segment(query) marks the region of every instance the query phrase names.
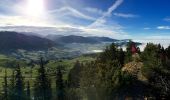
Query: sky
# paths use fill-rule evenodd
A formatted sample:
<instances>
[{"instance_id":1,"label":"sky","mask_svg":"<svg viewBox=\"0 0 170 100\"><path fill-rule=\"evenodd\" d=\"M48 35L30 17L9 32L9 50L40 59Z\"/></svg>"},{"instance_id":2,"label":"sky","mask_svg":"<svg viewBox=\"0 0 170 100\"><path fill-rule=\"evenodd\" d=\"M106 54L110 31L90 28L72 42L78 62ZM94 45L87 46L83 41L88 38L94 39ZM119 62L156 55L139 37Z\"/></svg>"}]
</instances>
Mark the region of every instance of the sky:
<instances>
[{"instance_id":1,"label":"sky","mask_svg":"<svg viewBox=\"0 0 170 100\"><path fill-rule=\"evenodd\" d=\"M157 43L161 42L167 45L170 44L170 5L169 7L170 1L168 0L0 0L0 30L24 32L31 32L40 34L45 35L49 34L72 35L95 36L104 36L119 39L132 39L145 42L153 41Z\"/></svg>"}]
</instances>

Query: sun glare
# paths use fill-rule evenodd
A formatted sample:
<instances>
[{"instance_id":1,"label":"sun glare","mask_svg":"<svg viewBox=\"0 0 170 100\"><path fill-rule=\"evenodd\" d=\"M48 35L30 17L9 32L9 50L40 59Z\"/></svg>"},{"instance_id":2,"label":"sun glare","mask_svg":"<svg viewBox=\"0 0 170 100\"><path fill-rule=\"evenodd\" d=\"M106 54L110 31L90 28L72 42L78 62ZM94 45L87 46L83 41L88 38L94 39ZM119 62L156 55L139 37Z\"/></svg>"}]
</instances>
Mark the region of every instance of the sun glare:
<instances>
[{"instance_id":1,"label":"sun glare","mask_svg":"<svg viewBox=\"0 0 170 100\"><path fill-rule=\"evenodd\" d=\"M44 4L44 0L27 0L27 4L26 11L25 13L29 16L38 17L42 15L44 15L42 14L46 11L44 11L45 9Z\"/></svg>"}]
</instances>

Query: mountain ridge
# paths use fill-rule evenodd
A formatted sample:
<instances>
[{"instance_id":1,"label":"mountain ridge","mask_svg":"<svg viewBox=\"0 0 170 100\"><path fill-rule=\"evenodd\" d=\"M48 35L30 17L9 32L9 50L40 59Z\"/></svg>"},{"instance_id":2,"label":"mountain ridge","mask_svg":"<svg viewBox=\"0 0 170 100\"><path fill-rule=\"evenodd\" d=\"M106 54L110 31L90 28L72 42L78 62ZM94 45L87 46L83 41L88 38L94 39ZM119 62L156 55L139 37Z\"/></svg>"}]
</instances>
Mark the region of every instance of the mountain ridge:
<instances>
[{"instance_id":1,"label":"mountain ridge","mask_svg":"<svg viewBox=\"0 0 170 100\"><path fill-rule=\"evenodd\" d=\"M66 36L62 35L47 35L46 38L54 41L58 43L58 42L61 43L65 43L63 44L68 43L89 43L93 44L105 42L112 42L119 41L117 39L113 39L108 37L104 37L92 36L86 36L88 37L83 36L71 35Z\"/></svg>"},{"instance_id":2,"label":"mountain ridge","mask_svg":"<svg viewBox=\"0 0 170 100\"><path fill-rule=\"evenodd\" d=\"M57 44L52 41L44 38L36 37L38 36L29 35L31 36L26 35L16 32L3 31L1 32L0 33L0 47L1 47L0 51L3 52L14 51L18 49L33 50L40 50L47 49L51 47L56 46L56 45Z\"/></svg>"}]
</instances>

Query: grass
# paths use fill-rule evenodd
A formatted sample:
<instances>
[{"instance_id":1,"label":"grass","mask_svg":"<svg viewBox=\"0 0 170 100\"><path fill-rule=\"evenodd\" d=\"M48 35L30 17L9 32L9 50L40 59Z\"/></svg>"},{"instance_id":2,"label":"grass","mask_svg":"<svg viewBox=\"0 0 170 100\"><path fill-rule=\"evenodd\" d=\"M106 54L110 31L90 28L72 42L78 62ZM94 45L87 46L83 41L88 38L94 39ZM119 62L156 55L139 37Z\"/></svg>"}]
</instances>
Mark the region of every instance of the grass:
<instances>
[{"instance_id":1,"label":"grass","mask_svg":"<svg viewBox=\"0 0 170 100\"><path fill-rule=\"evenodd\" d=\"M4 59L8 59L8 57L4 55L1 55L0 53L0 60Z\"/></svg>"}]
</instances>

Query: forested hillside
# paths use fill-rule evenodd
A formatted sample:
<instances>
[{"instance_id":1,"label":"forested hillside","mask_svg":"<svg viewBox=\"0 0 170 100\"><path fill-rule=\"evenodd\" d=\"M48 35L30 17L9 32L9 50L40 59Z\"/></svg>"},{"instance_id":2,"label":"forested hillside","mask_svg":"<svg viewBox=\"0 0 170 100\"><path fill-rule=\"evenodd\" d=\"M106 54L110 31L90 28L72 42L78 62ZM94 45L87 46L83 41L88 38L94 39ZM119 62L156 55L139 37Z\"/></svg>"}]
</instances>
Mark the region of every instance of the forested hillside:
<instances>
[{"instance_id":1,"label":"forested hillside","mask_svg":"<svg viewBox=\"0 0 170 100\"><path fill-rule=\"evenodd\" d=\"M5 53L5 52L9 53L13 51L15 51L19 49L30 50L47 50L49 48L56 46L56 42L55 44L53 41L43 38L42 38L35 36L30 35L30 36L22 34L15 32L11 32L3 31L5 32L0 32L0 47L1 47L0 51L1 53Z\"/></svg>"},{"instance_id":2,"label":"forested hillside","mask_svg":"<svg viewBox=\"0 0 170 100\"><path fill-rule=\"evenodd\" d=\"M118 47L114 44L112 44L105 49L105 51L99 54L84 55L84 57L88 59L80 58L75 59L72 63L67 61L59 60L48 61L40 59L39 63L29 63L28 67L23 68L21 62L15 64L15 67L11 68L5 69L6 65L0 72L3 73L2 80L1 96L2 100L147 100L164 100L169 98L170 96L170 45L168 48L164 48L160 45L148 43L143 52L141 52L134 42L130 42L127 46L127 50L125 51ZM24 72L24 69L30 69L30 66L32 70L29 70L29 72ZM11 73L7 72L10 70L12 71Z\"/></svg>"},{"instance_id":3,"label":"forested hillside","mask_svg":"<svg viewBox=\"0 0 170 100\"><path fill-rule=\"evenodd\" d=\"M113 39L108 37L99 37L95 36L97 37L90 36L86 37L82 36L71 35L67 36L59 35L50 35L52 34L48 35L45 37L51 40L56 42L57 43L62 43L60 44L69 43L82 43L91 44L95 44L99 43L97 44L104 42L115 42L120 40Z\"/></svg>"}]
</instances>

